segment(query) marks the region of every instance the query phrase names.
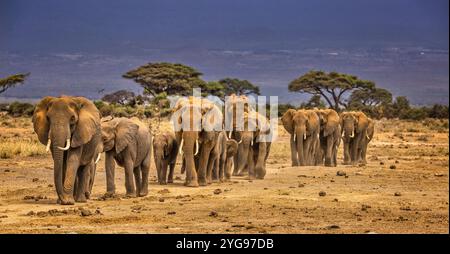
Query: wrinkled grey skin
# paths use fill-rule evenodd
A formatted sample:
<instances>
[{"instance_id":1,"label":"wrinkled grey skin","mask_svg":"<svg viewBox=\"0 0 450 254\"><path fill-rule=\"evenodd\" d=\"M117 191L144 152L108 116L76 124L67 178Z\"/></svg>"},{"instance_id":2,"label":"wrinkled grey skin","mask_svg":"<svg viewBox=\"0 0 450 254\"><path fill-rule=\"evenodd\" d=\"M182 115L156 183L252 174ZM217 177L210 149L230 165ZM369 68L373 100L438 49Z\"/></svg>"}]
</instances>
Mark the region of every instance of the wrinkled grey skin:
<instances>
[{"instance_id":1,"label":"wrinkled grey skin","mask_svg":"<svg viewBox=\"0 0 450 254\"><path fill-rule=\"evenodd\" d=\"M212 178L213 182L218 181L222 182L230 180L233 161L233 159L238 149L238 145L237 141L228 138L225 131L219 132L218 142L214 148L213 155L214 165L210 165L213 167L208 169L212 171Z\"/></svg>"},{"instance_id":2,"label":"wrinkled grey skin","mask_svg":"<svg viewBox=\"0 0 450 254\"><path fill-rule=\"evenodd\" d=\"M37 105L33 115L33 123L34 129L38 136L40 142L45 145L50 141L48 148L51 151L54 163L54 181L59 203L63 205L72 205L75 201L80 202L85 202L89 198L91 189L93 182L93 172L95 172L95 160L97 156L101 142L100 121L100 113L92 102L85 98L81 97L75 97L64 96L60 97L45 97Z\"/></svg>"},{"instance_id":3,"label":"wrinkled grey skin","mask_svg":"<svg viewBox=\"0 0 450 254\"><path fill-rule=\"evenodd\" d=\"M266 172L266 162L270 152L271 142L260 140L261 135L269 135L271 130L266 118L253 111L244 114L244 129L240 131L233 131L232 136L239 137L241 141L239 141L237 166L238 170L237 175L241 176L245 174L244 171L247 167L248 171L248 175L249 179L264 179ZM260 120L255 119L257 114L260 118Z\"/></svg>"},{"instance_id":4,"label":"wrinkled grey skin","mask_svg":"<svg viewBox=\"0 0 450 254\"><path fill-rule=\"evenodd\" d=\"M191 101L189 99L175 106L175 115L173 115L175 128L175 134L177 142L181 147L179 149L183 156L182 174L186 169L186 177L185 186L192 187L205 186L212 183L211 171L207 169L215 162L211 158L213 156L213 149L216 145L219 132L223 123L223 115L219 108L207 100L203 99L196 101ZM217 116L216 121L210 121L215 118L212 116Z\"/></svg>"},{"instance_id":5,"label":"wrinkled grey skin","mask_svg":"<svg viewBox=\"0 0 450 254\"><path fill-rule=\"evenodd\" d=\"M153 145L154 161L156 166L157 172L158 182L163 185L169 183L173 183L173 177L174 169L176 162L178 151L178 145L176 141L175 134L170 132L165 132L155 136L153 140ZM169 167L169 173L166 171Z\"/></svg>"},{"instance_id":6,"label":"wrinkled grey skin","mask_svg":"<svg viewBox=\"0 0 450 254\"><path fill-rule=\"evenodd\" d=\"M316 160L315 156L318 151L319 144L320 122L319 118L315 111L309 110L298 110L290 109L282 116L281 120L286 131L290 133L291 156L292 166L306 166L315 165Z\"/></svg>"},{"instance_id":7,"label":"wrinkled grey skin","mask_svg":"<svg viewBox=\"0 0 450 254\"><path fill-rule=\"evenodd\" d=\"M324 165L328 167L337 167L337 154L338 148L340 144L341 138L341 133L340 118L337 112L332 109L323 109L321 110L315 110L315 111L319 117L320 123L320 148L316 155L316 165Z\"/></svg>"},{"instance_id":8,"label":"wrinkled grey skin","mask_svg":"<svg viewBox=\"0 0 450 254\"><path fill-rule=\"evenodd\" d=\"M146 126L136 118L131 119L123 118L116 118L102 123L102 136L105 155L106 160L105 163L107 186L107 194L111 195L115 193L115 185L114 180L116 163L125 169L125 179L126 195L130 197L139 196L146 196L148 193L148 177L150 166L152 147L152 137L150 132Z\"/></svg>"},{"instance_id":9,"label":"wrinkled grey skin","mask_svg":"<svg viewBox=\"0 0 450 254\"><path fill-rule=\"evenodd\" d=\"M359 150L364 142L364 138L367 134L367 131L369 123L368 117L362 112L342 112L340 116L342 137L343 142L344 146L344 165L352 164L354 165L360 161L359 154Z\"/></svg>"}]
</instances>

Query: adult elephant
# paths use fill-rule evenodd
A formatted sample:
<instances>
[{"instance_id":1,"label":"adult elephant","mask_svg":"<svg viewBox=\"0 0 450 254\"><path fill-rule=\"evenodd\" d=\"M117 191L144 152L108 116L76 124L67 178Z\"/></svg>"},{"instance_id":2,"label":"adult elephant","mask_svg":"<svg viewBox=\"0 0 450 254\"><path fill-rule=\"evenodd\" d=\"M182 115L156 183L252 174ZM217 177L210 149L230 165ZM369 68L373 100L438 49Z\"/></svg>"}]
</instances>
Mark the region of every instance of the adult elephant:
<instances>
[{"instance_id":1,"label":"adult elephant","mask_svg":"<svg viewBox=\"0 0 450 254\"><path fill-rule=\"evenodd\" d=\"M84 203L89 196L93 181L93 172L95 172L95 164L98 160L101 143L100 114L95 105L87 99L82 97L75 97L63 96L61 97L45 97L37 104L32 118L34 130L37 134L39 140L42 144L47 145L47 151L51 150L54 163L54 182L58 198L57 202L63 205L72 205L75 201Z\"/></svg>"},{"instance_id":2,"label":"adult elephant","mask_svg":"<svg viewBox=\"0 0 450 254\"><path fill-rule=\"evenodd\" d=\"M320 123L318 115L312 110L298 110L290 109L285 112L281 119L284 127L290 135L291 158L292 162L292 166L298 166L315 165L315 157L317 145L319 141Z\"/></svg>"},{"instance_id":3,"label":"adult elephant","mask_svg":"<svg viewBox=\"0 0 450 254\"><path fill-rule=\"evenodd\" d=\"M335 110L331 109L324 109L320 110L315 110L315 111L319 117L320 123L320 133L319 137L320 141L320 152L316 153L320 156L318 156L317 164L320 165L331 166L337 167L337 151L340 143L341 137L341 132L340 119L339 115Z\"/></svg>"},{"instance_id":4,"label":"adult elephant","mask_svg":"<svg viewBox=\"0 0 450 254\"><path fill-rule=\"evenodd\" d=\"M107 194L111 195L115 193L115 164L125 168L125 180L126 196L130 197L139 196L146 196L148 193L148 178L151 160L152 146L152 137L146 125L136 118L129 119L127 118L115 118L109 121L102 122L102 137L104 149L106 156L105 166L106 174Z\"/></svg>"},{"instance_id":5,"label":"adult elephant","mask_svg":"<svg viewBox=\"0 0 450 254\"><path fill-rule=\"evenodd\" d=\"M343 112L340 116L342 137L344 145L344 165L354 164L358 163L358 151L360 147L363 142L363 140L367 133L367 129L369 125L369 120L367 116L362 112Z\"/></svg>"},{"instance_id":6,"label":"adult elephant","mask_svg":"<svg viewBox=\"0 0 450 254\"><path fill-rule=\"evenodd\" d=\"M213 180L208 172L208 165L215 162L211 158L215 146L218 140L219 132L221 131L223 123L223 115L220 109L213 103L205 99L191 97L183 100L175 106L172 120L174 124L176 137L179 144L179 151L183 156L182 174L186 170L186 178L185 185L190 187L205 186Z\"/></svg>"},{"instance_id":7,"label":"adult elephant","mask_svg":"<svg viewBox=\"0 0 450 254\"><path fill-rule=\"evenodd\" d=\"M366 154L368 145L373 138L374 135L375 123L371 118L368 118L368 127L366 133L363 138L358 152L358 161L365 165L366 163L367 165Z\"/></svg>"},{"instance_id":8,"label":"adult elephant","mask_svg":"<svg viewBox=\"0 0 450 254\"><path fill-rule=\"evenodd\" d=\"M239 171L238 161L244 159L242 157L245 152L244 150L244 146L241 141L243 140L240 135L244 127L244 113L249 113L250 111L254 111L253 107L250 103L250 101L248 97L244 95L240 95L232 94L226 98L225 105L225 129L228 134L228 139L233 140L239 142L238 147L238 151L233 157L233 161L234 167L232 175L234 176L247 174L249 168L245 167ZM241 157L243 159L238 159Z\"/></svg>"},{"instance_id":9,"label":"adult elephant","mask_svg":"<svg viewBox=\"0 0 450 254\"><path fill-rule=\"evenodd\" d=\"M237 131L238 135L236 136L240 137L239 143L237 169L238 167L238 175L243 175L243 171L247 166L248 170L249 179L264 179L266 172L266 162L270 152L271 142L271 128L270 123L266 117L254 111L244 113L244 126L243 130Z\"/></svg>"}]
</instances>

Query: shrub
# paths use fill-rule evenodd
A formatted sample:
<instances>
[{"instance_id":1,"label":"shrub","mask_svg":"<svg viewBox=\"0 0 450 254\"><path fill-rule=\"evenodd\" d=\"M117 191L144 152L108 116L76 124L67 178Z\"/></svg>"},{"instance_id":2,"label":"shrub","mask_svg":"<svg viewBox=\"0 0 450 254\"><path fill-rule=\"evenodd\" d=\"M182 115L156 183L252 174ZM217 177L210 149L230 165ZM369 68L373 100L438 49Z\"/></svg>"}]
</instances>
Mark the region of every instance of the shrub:
<instances>
[{"instance_id":1,"label":"shrub","mask_svg":"<svg viewBox=\"0 0 450 254\"><path fill-rule=\"evenodd\" d=\"M15 117L24 116L32 116L34 111L35 106L34 105L29 103L14 102L10 104L7 110L9 114Z\"/></svg>"}]
</instances>

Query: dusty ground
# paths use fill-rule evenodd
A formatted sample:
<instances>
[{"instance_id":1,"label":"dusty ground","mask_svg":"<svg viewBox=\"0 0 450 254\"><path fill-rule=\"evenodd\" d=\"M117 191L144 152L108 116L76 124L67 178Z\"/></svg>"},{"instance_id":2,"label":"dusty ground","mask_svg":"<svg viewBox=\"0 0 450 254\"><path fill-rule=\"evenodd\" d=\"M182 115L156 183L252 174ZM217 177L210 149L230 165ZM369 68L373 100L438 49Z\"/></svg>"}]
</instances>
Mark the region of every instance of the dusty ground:
<instances>
[{"instance_id":1,"label":"dusty ground","mask_svg":"<svg viewBox=\"0 0 450 254\"><path fill-rule=\"evenodd\" d=\"M105 200L101 198L105 190L105 180L104 165L99 166L92 200L72 206L56 206L51 156L43 152L45 146L36 143L29 119L15 119L0 117L0 233L370 233L449 233L449 194L448 127L430 130L421 124L396 121L377 122L377 132L368 152L369 165L353 167L340 165L336 168L314 167L291 167L286 133L281 130L281 137L274 145L269 159L267 179L251 181L236 177L230 182L213 184L207 187L187 188L182 185L184 176L179 174L179 164L176 169L177 177L174 184L162 186L156 184L154 166L152 172L149 197L124 199L123 170L119 168L116 174L118 197ZM336 176L338 170L344 171L347 176ZM342 161L342 150L338 160ZM318 195L322 190L326 196Z\"/></svg>"}]
</instances>

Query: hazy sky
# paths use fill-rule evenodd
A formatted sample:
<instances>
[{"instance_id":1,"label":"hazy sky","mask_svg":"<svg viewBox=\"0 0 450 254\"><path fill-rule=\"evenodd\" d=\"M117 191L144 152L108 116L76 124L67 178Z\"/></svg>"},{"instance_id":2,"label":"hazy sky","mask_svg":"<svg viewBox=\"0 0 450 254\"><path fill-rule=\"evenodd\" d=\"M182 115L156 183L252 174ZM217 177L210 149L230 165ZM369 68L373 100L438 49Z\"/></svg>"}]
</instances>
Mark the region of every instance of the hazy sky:
<instances>
[{"instance_id":1,"label":"hazy sky","mask_svg":"<svg viewBox=\"0 0 450 254\"><path fill-rule=\"evenodd\" d=\"M250 52L249 56L242 54L240 60L245 61L263 51L283 50L287 52L306 49L367 50L386 48L415 48L440 51L436 65L448 68L448 0L305 0L301 1L275 0L269 1L257 0L158 0L94 0L61 1L57 0L0 0L0 52L5 59L0 62L0 75L6 75L12 71L27 71L27 59L39 55L44 66L48 60L48 66L56 65L52 59L40 57L51 54L103 54L124 61L138 55L141 62L129 61L125 64L116 66L119 70L111 68L103 73L104 82L112 82L114 87L125 87L131 84L119 80L126 67L150 61L171 60L182 60L197 67L202 67L206 77L214 78L222 75L237 74L249 79L262 82L263 91L271 91L256 69L243 73L228 73L225 67L210 59L211 63L206 66L201 59L187 56L179 57L178 52L193 52L207 50ZM61 77L56 77L59 73L53 73L49 82L58 82L63 87L70 87L63 76L69 69L78 72L81 83L85 75L79 65L65 61L60 67ZM46 82L44 74L55 71L41 67L37 69L31 68L33 78L28 81L31 88L42 88ZM442 87L448 83L448 71L438 69L438 74L427 73L442 83L433 83L438 89L437 95L444 91L448 100L448 89ZM283 84L283 92L293 74L287 72L287 76L273 77L272 88ZM351 61L351 67L342 67L337 63L332 65L333 69L353 71L357 74L364 73ZM328 67L324 62L312 67L304 63L298 63L297 74L308 66L313 68ZM390 77L369 76L384 83ZM17 96L21 90L9 91L6 95ZM281 60L284 69L289 67L288 62ZM100 75L97 81L90 86L103 82ZM251 63L257 67L258 61L254 58ZM397 81L402 79L394 75L391 79ZM156 50L162 50L157 54L147 53ZM223 56L219 56L215 59L220 62ZM386 88L394 84L384 84ZM410 84L417 87L421 84ZM417 71L412 67L411 72Z\"/></svg>"},{"instance_id":2,"label":"hazy sky","mask_svg":"<svg viewBox=\"0 0 450 254\"><path fill-rule=\"evenodd\" d=\"M131 42L152 47L194 46L223 47L239 48L244 47L266 48L277 47L295 47L302 43L332 44L331 39L337 43L351 46L363 43L423 43L439 47L448 47L448 0L314 0L298 1L279 0L275 1L249 0L158 0L98 0L94 1L86 0L69 1L51 0L0 0L0 49L35 50L94 50L114 49Z\"/></svg>"}]
</instances>

